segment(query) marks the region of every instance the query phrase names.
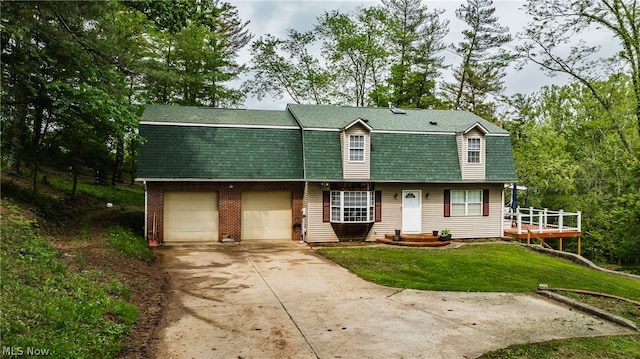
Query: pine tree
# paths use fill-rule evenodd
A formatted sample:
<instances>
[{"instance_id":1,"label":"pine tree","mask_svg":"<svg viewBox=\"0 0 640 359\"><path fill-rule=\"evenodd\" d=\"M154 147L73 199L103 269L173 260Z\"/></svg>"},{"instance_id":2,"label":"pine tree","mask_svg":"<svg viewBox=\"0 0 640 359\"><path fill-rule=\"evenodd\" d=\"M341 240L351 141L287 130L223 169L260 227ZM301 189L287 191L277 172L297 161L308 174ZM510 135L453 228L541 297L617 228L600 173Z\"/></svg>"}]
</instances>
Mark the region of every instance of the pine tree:
<instances>
[{"instance_id":1,"label":"pine tree","mask_svg":"<svg viewBox=\"0 0 640 359\"><path fill-rule=\"evenodd\" d=\"M501 48L512 40L508 28L500 25L491 0L468 0L466 4L461 5L456 12L456 17L466 23L468 27L462 33L464 38L454 49L455 53L461 58L461 63L453 68L454 82L445 84L443 88L444 95L452 108L468 110L487 119L494 119L495 107L490 97L498 95L503 89L503 79L505 75L505 70L512 57Z\"/></svg>"}]
</instances>

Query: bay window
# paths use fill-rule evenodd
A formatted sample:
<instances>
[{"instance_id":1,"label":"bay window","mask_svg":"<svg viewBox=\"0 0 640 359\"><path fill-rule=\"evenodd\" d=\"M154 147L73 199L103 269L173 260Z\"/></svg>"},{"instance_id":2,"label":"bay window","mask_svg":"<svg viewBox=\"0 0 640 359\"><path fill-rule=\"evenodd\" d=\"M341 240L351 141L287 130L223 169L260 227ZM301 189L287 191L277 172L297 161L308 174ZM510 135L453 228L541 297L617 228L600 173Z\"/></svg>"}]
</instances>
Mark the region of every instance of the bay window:
<instances>
[{"instance_id":1,"label":"bay window","mask_svg":"<svg viewBox=\"0 0 640 359\"><path fill-rule=\"evenodd\" d=\"M330 199L331 217L331 222L338 223L360 223L373 222L374 218L375 196L373 191L331 191Z\"/></svg>"}]
</instances>

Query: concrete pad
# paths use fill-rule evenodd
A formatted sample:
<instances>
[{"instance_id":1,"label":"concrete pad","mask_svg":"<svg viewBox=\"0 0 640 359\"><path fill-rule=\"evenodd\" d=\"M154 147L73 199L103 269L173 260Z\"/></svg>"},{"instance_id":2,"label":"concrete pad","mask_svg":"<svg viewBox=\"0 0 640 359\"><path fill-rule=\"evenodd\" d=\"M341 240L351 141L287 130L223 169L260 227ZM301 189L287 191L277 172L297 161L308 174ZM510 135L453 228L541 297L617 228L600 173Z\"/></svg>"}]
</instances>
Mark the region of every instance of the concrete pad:
<instances>
[{"instance_id":1,"label":"concrete pad","mask_svg":"<svg viewBox=\"0 0 640 359\"><path fill-rule=\"evenodd\" d=\"M383 287L363 280L345 269L318 255L306 245L288 241L258 241L227 244L214 243L175 245L158 251L160 266L170 274L172 296L164 317L165 327L161 334L159 357L186 358L474 358L485 352L518 343L582 336L627 334L631 331L532 294L432 292Z\"/></svg>"}]
</instances>

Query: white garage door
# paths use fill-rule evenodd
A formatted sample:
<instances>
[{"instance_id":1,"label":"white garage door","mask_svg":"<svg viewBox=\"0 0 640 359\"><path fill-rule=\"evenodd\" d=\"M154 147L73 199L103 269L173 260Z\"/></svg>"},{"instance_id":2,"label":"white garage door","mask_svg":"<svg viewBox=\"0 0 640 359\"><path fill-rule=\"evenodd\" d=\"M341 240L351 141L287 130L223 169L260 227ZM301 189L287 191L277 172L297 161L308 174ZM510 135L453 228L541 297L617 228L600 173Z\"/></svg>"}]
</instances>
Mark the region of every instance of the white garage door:
<instances>
[{"instance_id":1,"label":"white garage door","mask_svg":"<svg viewBox=\"0 0 640 359\"><path fill-rule=\"evenodd\" d=\"M292 196L290 191L247 191L242 193L242 200L241 204L242 212L241 232L242 240L261 239L291 239L292 213Z\"/></svg>"},{"instance_id":2,"label":"white garage door","mask_svg":"<svg viewBox=\"0 0 640 359\"><path fill-rule=\"evenodd\" d=\"M164 241L213 241L218 240L218 196L217 192L164 192Z\"/></svg>"}]
</instances>

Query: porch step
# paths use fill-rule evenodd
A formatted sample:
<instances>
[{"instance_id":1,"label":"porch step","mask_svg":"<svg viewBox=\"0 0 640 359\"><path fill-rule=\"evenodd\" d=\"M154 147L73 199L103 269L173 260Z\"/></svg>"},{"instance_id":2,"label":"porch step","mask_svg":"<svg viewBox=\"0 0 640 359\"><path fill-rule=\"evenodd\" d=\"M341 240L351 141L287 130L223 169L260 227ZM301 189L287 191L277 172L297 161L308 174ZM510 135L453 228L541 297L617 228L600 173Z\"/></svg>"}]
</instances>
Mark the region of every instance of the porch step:
<instances>
[{"instance_id":1,"label":"porch step","mask_svg":"<svg viewBox=\"0 0 640 359\"><path fill-rule=\"evenodd\" d=\"M402 241L421 242L438 242L439 238L439 236L434 236L431 234L423 233L425 234L401 234L400 237L401 242ZM395 236L394 234L385 234L385 239L393 240Z\"/></svg>"},{"instance_id":2,"label":"porch step","mask_svg":"<svg viewBox=\"0 0 640 359\"><path fill-rule=\"evenodd\" d=\"M420 241L408 240L394 241L393 239L385 238L377 239L377 242L387 244L400 246L415 247L440 247L448 245L452 242L448 241Z\"/></svg>"}]
</instances>

